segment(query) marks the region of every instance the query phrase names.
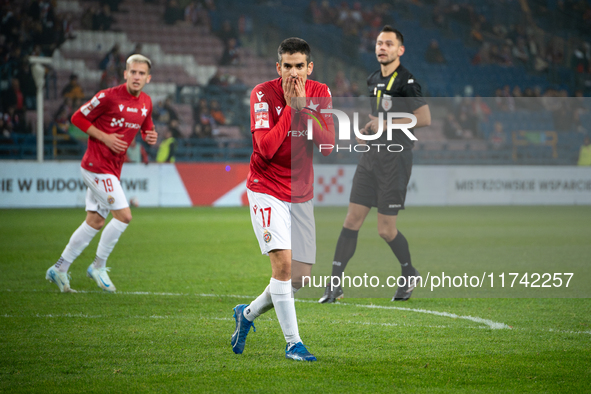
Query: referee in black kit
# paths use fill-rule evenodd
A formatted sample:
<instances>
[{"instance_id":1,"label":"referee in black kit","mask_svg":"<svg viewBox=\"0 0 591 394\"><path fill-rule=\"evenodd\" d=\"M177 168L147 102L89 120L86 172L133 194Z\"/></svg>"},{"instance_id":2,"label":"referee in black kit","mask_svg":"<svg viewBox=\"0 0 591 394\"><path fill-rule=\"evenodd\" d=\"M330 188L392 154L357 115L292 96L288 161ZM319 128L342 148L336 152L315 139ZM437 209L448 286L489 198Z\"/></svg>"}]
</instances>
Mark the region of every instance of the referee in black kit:
<instances>
[{"instance_id":1,"label":"referee in black kit","mask_svg":"<svg viewBox=\"0 0 591 394\"><path fill-rule=\"evenodd\" d=\"M393 130L392 141L386 141L387 116L384 116L383 134L375 143L400 144L404 149L397 153L386 150L371 150L362 154L354 176L347 215L337 244L332 267L332 275L341 278L347 264L354 254L357 242L358 232L372 207L378 207L378 233L387 242L400 263L405 281L399 280L400 285L391 301L404 301L409 299L418 279L410 280L411 276L418 277L419 273L412 265L408 242L402 233L396 229L396 221L399 210L403 209L412 166L412 150L414 143L400 130ZM381 68L370 75L367 80L373 115L363 130L363 134L374 134L378 129L378 112L403 112L415 114L417 120L416 127L430 126L431 120L430 110L422 95L420 86L409 71L400 64L400 57L404 54L403 35L397 30L386 24L376 39L376 56ZM340 285L332 290L329 283L319 303L331 303L343 297L343 291ZM409 123L409 118L399 118L391 121L398 124Z\"/></svg>"}]
</instances>

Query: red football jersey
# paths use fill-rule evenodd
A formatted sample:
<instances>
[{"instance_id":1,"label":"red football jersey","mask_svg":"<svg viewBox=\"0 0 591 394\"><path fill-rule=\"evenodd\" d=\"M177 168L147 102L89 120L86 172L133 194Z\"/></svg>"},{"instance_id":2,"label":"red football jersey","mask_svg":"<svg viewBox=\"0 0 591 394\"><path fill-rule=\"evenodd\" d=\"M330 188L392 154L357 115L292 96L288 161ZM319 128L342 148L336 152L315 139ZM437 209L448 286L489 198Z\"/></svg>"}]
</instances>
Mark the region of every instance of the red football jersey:
<instances>
[{"instance_id":1,"label":"red football jersey","mask_svg":"<svg viewBox=\"0 0 591 394\"><path fill-rule=\"evenodd\" d=\"M324 84L308 79L305 84L307 109L297 112L293 111L286 103L282 86L282 79L278 78L258 85L252 91L250 100L251 122L251 130L253 138L253 153L250 160L250 169L247 180L247 188L255 192L272 195L282 201L299 203L313 199L314 176L312 162L314 145L327 144L334 145L335 132L331 114L320 114L321 109L332 109L332 100L329 88ZM313 129L313 140L307 139L308 119L312 119ZM322 149L322 153L327 156L331 149Z\"/></svg>"},{"instance_id":2,"label":"red football jersey","mask_svg":"<svg viewBox=\"0 0 591 394\"><path fill-rule=\"evenodd\" d=\"M150 97L142 91L138 98L130 94L127 90L126 83L99 92L88 102L78 109L72 117L72 122L78 126L81 122L76 120L82 116L98 129L108 134L118 133L122 135L122 140L126 142L129 146L139 130L145 131L154 129L152 118L152 103ZM82 168L95 173L116 175L119 180L126 153L114 154L105 144L89 136L88 146L81 164ZM87 131L90 124L83 131Z\"/></svg>"}]
</instances>

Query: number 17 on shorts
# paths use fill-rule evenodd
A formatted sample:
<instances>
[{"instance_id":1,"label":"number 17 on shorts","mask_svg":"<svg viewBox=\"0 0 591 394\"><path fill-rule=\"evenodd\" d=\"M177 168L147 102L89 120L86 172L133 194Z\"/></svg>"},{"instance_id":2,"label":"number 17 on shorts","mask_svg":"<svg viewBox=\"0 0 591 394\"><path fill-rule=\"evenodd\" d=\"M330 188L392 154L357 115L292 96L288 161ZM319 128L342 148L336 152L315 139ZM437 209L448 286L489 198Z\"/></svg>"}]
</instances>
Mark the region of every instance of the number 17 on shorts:
<instances>
[{"instance_id":1,"label":"number 17 on shorts","mask_svg":"<svg viewBox=\"0 0 591 394\"><path fill-rule=\"evenodd\" d=\"M291 203L285 202L266 194L253 192L247 189L247 193L249 202L251 220L262 254L268 254L269 251L277 249L291 249Z\"/></svg>"}]
</instances>

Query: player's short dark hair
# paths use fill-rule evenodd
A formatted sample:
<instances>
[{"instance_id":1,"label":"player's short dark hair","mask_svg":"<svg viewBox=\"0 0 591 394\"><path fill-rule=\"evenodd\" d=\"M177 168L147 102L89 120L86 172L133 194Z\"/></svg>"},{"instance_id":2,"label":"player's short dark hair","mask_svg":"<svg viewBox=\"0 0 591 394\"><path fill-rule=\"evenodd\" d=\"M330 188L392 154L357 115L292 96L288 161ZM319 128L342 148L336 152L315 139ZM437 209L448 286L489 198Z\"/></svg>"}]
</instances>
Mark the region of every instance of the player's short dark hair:
<instances>
[{"instance_id":1,"label":"player's short dark hair","mask_svg":"<svg viewBox=\"0 0 591 394\"><path fill-rule=\"evenodd\" d=\"M380 33L383 32L391 32L395 34L400 43L400 45L403 45L404 43L404 39L402 33L396 29L389 25L385 25L382 29Z\"/></svg>"},{"instance_id":2,"label":"player's short dark hair","mask_svg":"<svg viewBox=\"0 0 591 394\"><path fill-rule=\"evenodd\" d=\"M289 54L300 53L304 54L306 57L306 62L310 64L310 60L311 50L309 44L305 40L296 37L292 37L284 40L278 48L278 61L281 65L282 61L282 54L287 53Z\"/></svg>"}]
</instances>

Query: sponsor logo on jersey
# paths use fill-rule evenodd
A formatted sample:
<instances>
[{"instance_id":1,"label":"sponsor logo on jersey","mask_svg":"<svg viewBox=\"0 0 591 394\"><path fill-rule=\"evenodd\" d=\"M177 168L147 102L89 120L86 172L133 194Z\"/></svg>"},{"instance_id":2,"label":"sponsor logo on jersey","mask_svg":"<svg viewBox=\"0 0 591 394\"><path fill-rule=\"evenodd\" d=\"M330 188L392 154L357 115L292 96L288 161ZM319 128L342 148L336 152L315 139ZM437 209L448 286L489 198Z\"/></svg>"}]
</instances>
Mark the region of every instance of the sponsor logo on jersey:
<instances>
[{"instance_id":1,"label":"sponsor logo on jersey","mask_svg":"<svg viewBox=\"0 0 591 394\"><path fill-rule=\"evenodd\" d=\"M275 107L276 110L278 115L280 115L281 112L283 108L279 106Z\"/></svg>"},{"instance_id":2,"label":"sponsor logo on jersey","mask_svg":"<svg viewBox=\"0 0 591 394\"><path fill-rule=\"evenodd\" d=\"M88 103L83 106L82 106L80 110L81 110L82 114L86 116L91 112L94 107L92 104L93 103Z\"/></svg>"},{"instance_id":3,"label":"sponsor logo on jersey","mask_svg":"<svg viewBox=\"0 0 591 394\"><path fill-rule=\"evenodd\" d=\"M115 203L115 198L113 196L109 195L107 197L107 202L112 205L113 204Z\"/></svg>"},{"instance_id":4,"label":"sponsor logo on jersey","mask_svg":"<svg viewBox=\"0 0 591 394\"><path fill-rule=\"evenodd\" d=\"M147 111L149 110L145 107L145 103L142 109L141 108L142 116L147 116Z\"/></svg>"},{"instance_id":5,"label":"sponsor logo on jersey","mask_svg":"<svg viewBox=\"0 0 591 394\"><path fill-rule=\"evenodd\" d=\"M269 128L269 107L268 103L264 102L254 103L255 121L255 129L262 128Z\"/></svg>"},{"instance_id":6,"label":"sponsor logo on jersey","mask_svg":"<svg viewBox=\"0 0 591 394\"><path fill-rule=\"evenodd\" d=\"M110 126L113 127L122 127L125 121L125 119L123 118L119 119L113 118L112 119Z\"/></svg>"},{"instance_id":7,"label":"sponsor logo on jersey","mask_svg":"<svg viewBox=\"0 0 591 394\"><path fill-rule=\"evenodd\" d=\"M268 107L269 109L268 103L264 102L260 102L262 103L255 103L254 106L254 111L255 113L264 112L268 112Z\"/></svg>"},{"instance_id":8,"label":"sponsor logo on jersey","mask_svg":"<svg viewBox=\"0 0 591 394\"><path fill-rule=\"evenodd\" d=\"M272 239L272 235L271 234L268 230L264 230L263 237L265 243L269 243Z\"/></svg>"},{"instance_id":9,"label":"sponsor logo on jersey","mask_svg":"<svg viewBox=\"0 0 591 394\"><path fill-rule=\"evenodd\" d=\"M123 104L119 104L120 113L121 112L122 112L125 106Z\"/></svg>"},{"instance_id":10,"label":"sponsor logo on jersey","mask_svg":"<svg viewBox=\"0 0 591 394\"><path fill-rule=\"evenodd\" d=\"M105 97L105 96L104 92L101 92L98 97L99 99Z\"/></svg>"},{"instance_id":11,"label":"sponsor logo on jersey","mask_svg":"<svg viewBox=\"0 0 591 394\"><path fill-rule=\"evenodd\" d=\"M401 208L401 204L390 204L389 203L388 208Z\"/></svg>"},{"instance_id":12,"label":"sponsor logo on jersey","mask_svg":"<svg viewBox=\"0 0 591 394\"><path fill-rule=\"evenodd\" d=\"M259 113L255 113L255 129L264 128L269 128L269 113L267 112L263 112Z\"/></svg>"},{"instance_id":13,"label":"sponsor logo on jersey","mask_svg":"<svg viewBox=\"0 0 591 394\"><path fill-rule=\"evenodd\" d=\"M408 82L408 84L414 83L414 79L409 79Z\"/></svg>"},{"instance_id":14,"label":"sponsor logo on jersey","mask_svg":"<svg viewBox=\"0 0 591 394\"><path fill-rule=\"evenodd\" d=\"M126 111L129 112L137 113L138 111L138 109L136 108L127 107Z\"/></svg>"},{"instance_id":15,"label":"sponsor logo on jersey","mask_svg":"<svg viewBox=\"0 0 591 394\"><path fill-rule=\"evenodd\" d=\"M332 94L330 88L327 87L327 90L330 97L332 97Z\"/></svg>"},{"instance_id":16,"label":"sponsor logo on jersey","mask_svg":"<svg viewBox=\"0 0 591 394\"><path fill-rule=\"evenodd\" d=\"M94 181L98 186L99 180L96 176L94 179Z\"/></svg>"},{"instance_id":17,"label":"sponsor logo on jersey","mask_svg":"<svg viewBox=\"0 0 591 394\"><path fill-rule=\"evenodd\" d=\"M140 125L135 123L125 122L125 127L127 127L133 129L140 129L141 126Z\"/></svg>"},{"instance_id":18,"label":"sponsor logo on jersey","mask_svg":"<svg viewBox=\"0 0 591 394\"><path fill-rule=\"evenodd\" d=\"M292 130L288 131L288 136L293 138L298 137L307 137L308 133L308 131L306 130L300 130L302 131L296 130Z\"/></svg>"},{"instance_id":19,"label":"sponsor logo on jersey","mask_svg":"<svg viewBox=\"0 0 591 394\"><path fill-rule=\"evenodd\" d=\"M258 209L257 205L254 205L253 208L254 213L256 214L257 213L257 209Z\"/></svg>"},{"instance_id":20,"label":"sponsor logo on jersey","mask_svg":"<svg viewBox=\"0 0 591 394\"><path fill-rule=\"evenodd\" d=\"M86 116L95 108L100 104L100 102L96 96L92 98L90 102L85 105L81 107L81 112Z\"/></svg>"},{"instance_id":21,"label":"sponsor logo on jersey","mask_svg":"<svg viewBox=\"0 0 591 394\"><path fill-rule=\"evenodd\" d=\"M376 85L378 86L376 87L383 87L386 85L382 83L380 83Z\"/></svg>"},{"instance_id":22,"label":"sponsor logo on jersey","mask_svg":"<svg viewBox=\"0 0 591 394\"><path fill-rule=\"evenodd\" d=\"M264 95L265 94L261 92L263 91L260 91L256 93L256 95L259 101L260 102L262 98Z\"/></svg>"}]
</instances>

